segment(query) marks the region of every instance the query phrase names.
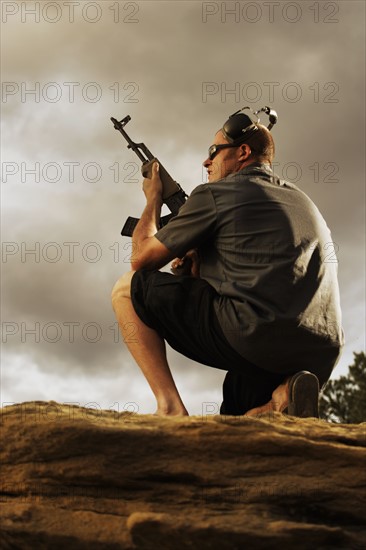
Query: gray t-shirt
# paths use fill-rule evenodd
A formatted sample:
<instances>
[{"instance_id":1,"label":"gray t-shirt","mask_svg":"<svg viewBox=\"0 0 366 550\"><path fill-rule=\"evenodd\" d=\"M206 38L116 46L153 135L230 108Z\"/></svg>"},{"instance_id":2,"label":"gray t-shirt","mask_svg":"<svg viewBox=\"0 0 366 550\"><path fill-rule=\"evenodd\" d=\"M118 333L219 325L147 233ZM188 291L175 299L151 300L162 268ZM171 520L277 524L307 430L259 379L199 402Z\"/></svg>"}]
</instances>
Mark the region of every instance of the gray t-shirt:
<instances>
[{"instance_id":1,"label":"gray t-shirt","mask_svg":"<svg viewBox=\"0 0 366 550\"><path fill-rule=\"evenodd\" d=\"M201 259L200 276L213 286L218 294L214 304L218 319L228 342L245 358L268 370L284 371L298 364L299 370L317 365L326 371L334 366L343 342L335 250L329 230L321 214L309 197L293 184L281 180L273 174L269 165L253 164L221 180L196 187L176 217L156 233L155 237L180 258L191 248L198 248Z\"/></svg>"}]
</instances>

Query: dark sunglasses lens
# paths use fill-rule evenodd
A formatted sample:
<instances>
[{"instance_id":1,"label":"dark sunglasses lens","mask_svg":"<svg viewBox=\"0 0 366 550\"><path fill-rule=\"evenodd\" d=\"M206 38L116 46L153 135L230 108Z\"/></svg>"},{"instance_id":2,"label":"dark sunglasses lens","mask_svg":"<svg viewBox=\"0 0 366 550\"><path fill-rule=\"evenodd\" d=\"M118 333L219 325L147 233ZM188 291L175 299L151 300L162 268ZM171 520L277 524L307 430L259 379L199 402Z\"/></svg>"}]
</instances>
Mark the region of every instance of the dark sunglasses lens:
<instances>
[{"instance_id":1,"label":"dark sunglasses lens","mask_svg":"<svg viewBox=\"0 0 366 550\"><path fill-rule=\"evenodd\" d=\"M217 152L217 148L216 145L211 145L209 148L208 153L209 159L212 160L215 156Z\"/></svg>"}]
</instances>

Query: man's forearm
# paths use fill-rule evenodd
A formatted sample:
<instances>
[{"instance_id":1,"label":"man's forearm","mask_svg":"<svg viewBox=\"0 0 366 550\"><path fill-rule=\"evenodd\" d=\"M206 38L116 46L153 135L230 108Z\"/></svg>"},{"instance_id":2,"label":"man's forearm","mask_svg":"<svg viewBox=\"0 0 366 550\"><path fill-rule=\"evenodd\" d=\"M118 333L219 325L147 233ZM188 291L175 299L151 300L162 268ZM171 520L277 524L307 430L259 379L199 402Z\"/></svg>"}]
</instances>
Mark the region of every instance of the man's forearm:
<instances>
[{"instance_id":1,"label":"man's forearm","mask_svg":"<svg viewBox=\"0 0 366 550\"><path fill-rule=\"evenodd\" d=\"M160 193L154 196L149 198L139 221L132 235L133 251L137 253L141 247L143 241L155 235L158 229L161 211L163 202Z\"/></svg>"},{"instance_id":2,"label":"man's forearm","mask_svg":"<svg viewBox=\"0 0 366 550\"><path fill-rule=\"evenodd\" d=\"M171 251L166 247L154 236L158 230L161 210L163 202L162 197L163 188L159 173L159 164L155 161L152 167L151 178L144 178L143 183L143 189L146 199L146 206L134 231L132 237L132 246L131 267L134 271L142 269L158 269L166 264L172 257Z\"/></svg>"}]
</instances>

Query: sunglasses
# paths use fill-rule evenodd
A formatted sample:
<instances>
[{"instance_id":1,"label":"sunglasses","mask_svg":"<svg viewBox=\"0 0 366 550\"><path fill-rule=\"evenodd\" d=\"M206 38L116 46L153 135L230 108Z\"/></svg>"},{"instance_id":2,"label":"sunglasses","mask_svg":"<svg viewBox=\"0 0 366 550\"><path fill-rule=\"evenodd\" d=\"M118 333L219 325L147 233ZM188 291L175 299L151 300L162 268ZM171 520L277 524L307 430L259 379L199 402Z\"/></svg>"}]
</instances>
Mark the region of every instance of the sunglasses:
<instances>
[{"instance_id":1,"label":"sunglasses","mask_svg":"<svg viewBox=\"0 0 366 550\"><path fill-rule=\"evenodd\" d=\"M220 150L222 149L234 147L239 147L239 145L231 144L221 144L215 145L217 144L214 144L210 146L208 150L208 158L211 160L213 160Z\"/></svg>"}]
</instances>

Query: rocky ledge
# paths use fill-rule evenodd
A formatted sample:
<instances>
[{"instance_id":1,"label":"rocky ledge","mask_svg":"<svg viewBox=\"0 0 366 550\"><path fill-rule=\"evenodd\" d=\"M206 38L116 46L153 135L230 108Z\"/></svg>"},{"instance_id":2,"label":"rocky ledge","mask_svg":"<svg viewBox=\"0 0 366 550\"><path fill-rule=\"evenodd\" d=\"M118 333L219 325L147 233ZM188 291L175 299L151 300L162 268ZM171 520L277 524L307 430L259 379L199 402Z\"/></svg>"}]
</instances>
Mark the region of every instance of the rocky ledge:
<instances>
[{"instance_id":1,"label":"rocky ledge","mask_svg":"<svg viewBox=\"0 0 366 550\"><path fill-rule=\"evenodd\" d=\"M366 547L365 459L366 425L336 425L313 419L300 420L276 413L255 418L212 416L205 417L163 418L126 412L100 411L50 402L31 402L2 408L1 549L60 549L85 550L114 549L189 550L279 549L360 549Z\"/></svg>"}]
</instances>

